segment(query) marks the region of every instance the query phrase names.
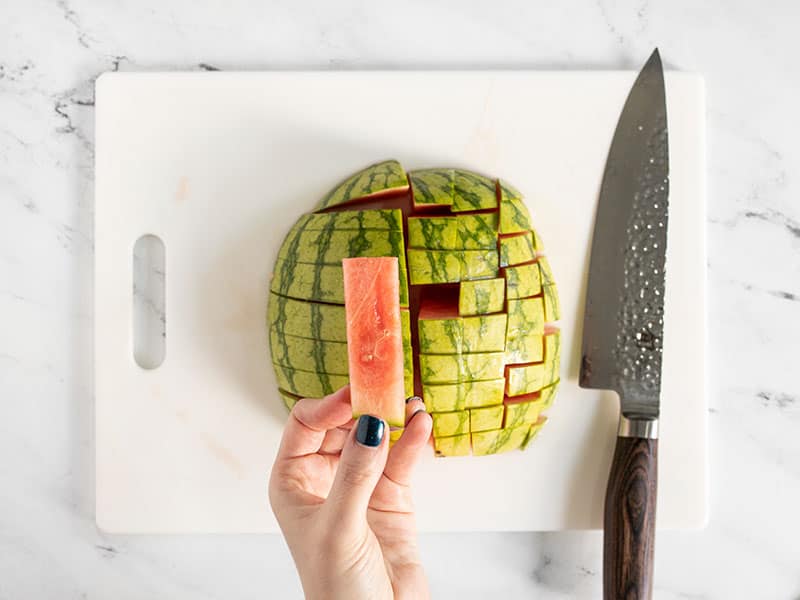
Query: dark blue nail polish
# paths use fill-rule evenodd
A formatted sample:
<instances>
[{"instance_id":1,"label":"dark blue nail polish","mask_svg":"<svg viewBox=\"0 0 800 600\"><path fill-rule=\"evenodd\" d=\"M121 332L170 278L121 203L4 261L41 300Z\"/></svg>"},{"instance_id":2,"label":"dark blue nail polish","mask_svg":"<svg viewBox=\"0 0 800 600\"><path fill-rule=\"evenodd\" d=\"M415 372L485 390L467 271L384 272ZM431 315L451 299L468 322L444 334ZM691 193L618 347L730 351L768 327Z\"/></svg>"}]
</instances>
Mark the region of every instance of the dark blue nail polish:
<instances>
[{"instance_id":1,"label":"dark blue nail polish","mask_svg":"<svg viewBox=\"0 0 800 600\"><path fill-rule=\"evenodd\" d=\"M356 441L365 446L372 447L376 447L380 445L384 436L385 429L385 425L383 421L370 415L363 415L359 417L356 430Z\"/></svg>"},{"instance_id":2,"label":"dark blue nail polish","mask_svg":"<svg viewBox=\"0 0 800 600\"><path fill-rule=\"evenodd\" d=\"M417 400L422 401L422 398L419 396L413 395L415 396L408 397L405 402L407 404Z\"/></svg>"}]
</instances>

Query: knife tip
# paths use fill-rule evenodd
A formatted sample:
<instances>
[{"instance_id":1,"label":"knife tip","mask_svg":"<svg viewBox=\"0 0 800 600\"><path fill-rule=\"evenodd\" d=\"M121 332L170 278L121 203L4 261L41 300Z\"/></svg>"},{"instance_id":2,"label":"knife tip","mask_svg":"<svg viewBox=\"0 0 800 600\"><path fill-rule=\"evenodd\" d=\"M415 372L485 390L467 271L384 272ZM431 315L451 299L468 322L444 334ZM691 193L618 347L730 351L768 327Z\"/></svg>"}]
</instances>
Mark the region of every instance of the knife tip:
<instances>
[{"instance_id":1,"label":"knife tip","mask_svg":"<svg viewBox=\"0 0 800 600\"><path fill-rule=\"evenodd\" d=\"M661 69L661 62L662 64L659 48L655 47L648 60L647 65L649 66L651 63Z\"/></svg>"}]
</instances>

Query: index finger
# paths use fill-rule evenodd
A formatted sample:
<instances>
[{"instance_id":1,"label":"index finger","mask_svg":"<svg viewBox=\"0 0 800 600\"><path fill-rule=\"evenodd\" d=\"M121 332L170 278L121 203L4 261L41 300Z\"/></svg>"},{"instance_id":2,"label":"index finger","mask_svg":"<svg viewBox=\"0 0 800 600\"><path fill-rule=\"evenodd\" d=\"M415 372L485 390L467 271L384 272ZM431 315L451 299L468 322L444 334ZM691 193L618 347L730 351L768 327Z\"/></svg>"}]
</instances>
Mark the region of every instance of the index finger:
<instances>
[{"instance_id":1,"label":"index finger","mask_svg":"<svg viewBox=\"0 0 800 600\"><path fill-rule=\"evenodd\" d=\"M303 399L297 402L291 412L283 433L281 444L277 456L277 460L294 458L315 453L319 451L328 431L346 424L352 420L352 408L350 402L350 389L348 385L321 399Z\"/></svg>"}]
</instances>

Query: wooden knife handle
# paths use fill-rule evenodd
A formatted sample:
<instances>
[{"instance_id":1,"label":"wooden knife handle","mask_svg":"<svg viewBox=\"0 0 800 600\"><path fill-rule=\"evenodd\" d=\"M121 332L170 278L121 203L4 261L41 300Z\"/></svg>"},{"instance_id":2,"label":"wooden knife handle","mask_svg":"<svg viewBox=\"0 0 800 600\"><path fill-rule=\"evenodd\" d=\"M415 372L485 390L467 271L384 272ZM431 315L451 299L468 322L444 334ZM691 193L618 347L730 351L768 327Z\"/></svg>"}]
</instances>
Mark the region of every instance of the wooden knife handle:
<instances>
[{"instance_id":1,"label":"wooden knife handle","mask_svg":"<svg viewBox=\"0 0 800 600\"><path fill-rule=\"evenodd\" d=\"M652 595L657 481L657 456L658 440L619 436L611 467L605 502L604 523L604 600L650 600Z\"/></svg>"}]
</instances>

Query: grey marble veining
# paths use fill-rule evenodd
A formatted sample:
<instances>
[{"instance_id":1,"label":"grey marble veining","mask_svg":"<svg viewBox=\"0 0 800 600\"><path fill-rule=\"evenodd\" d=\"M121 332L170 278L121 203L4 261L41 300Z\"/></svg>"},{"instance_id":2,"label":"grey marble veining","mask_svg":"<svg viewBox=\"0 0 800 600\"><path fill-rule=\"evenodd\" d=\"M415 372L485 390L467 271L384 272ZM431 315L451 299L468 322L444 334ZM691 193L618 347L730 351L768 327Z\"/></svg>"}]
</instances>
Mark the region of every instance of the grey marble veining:
<instances>
[{"instance_id":1,"label":"grey marble veining","mask_svg":"<svg viewBox=\"0 0 800 600\"><path fill-rule=\"evenodd\" d=\"M787 0L764 3L738 1L505 2L187 2L59 0L36 2L8 0L0 24L0 474L0 598L299 598L299 586L284 542L275 536L105 536L93 522L92 288L93 254L93 81L109 70L415 67L637 68L657 44L668 68L704 73L708 89L708 171L709 385L711 452L711 521L705 533L661 532L657 541L656 599L800 598L800 384L796 375L800 345L800 155L796 111L800 103L799 38L800 7ZM423 551L436 598L599 598L602 540L596 532L544 534L425 535Z\"/></svg>"}]
</instances>

